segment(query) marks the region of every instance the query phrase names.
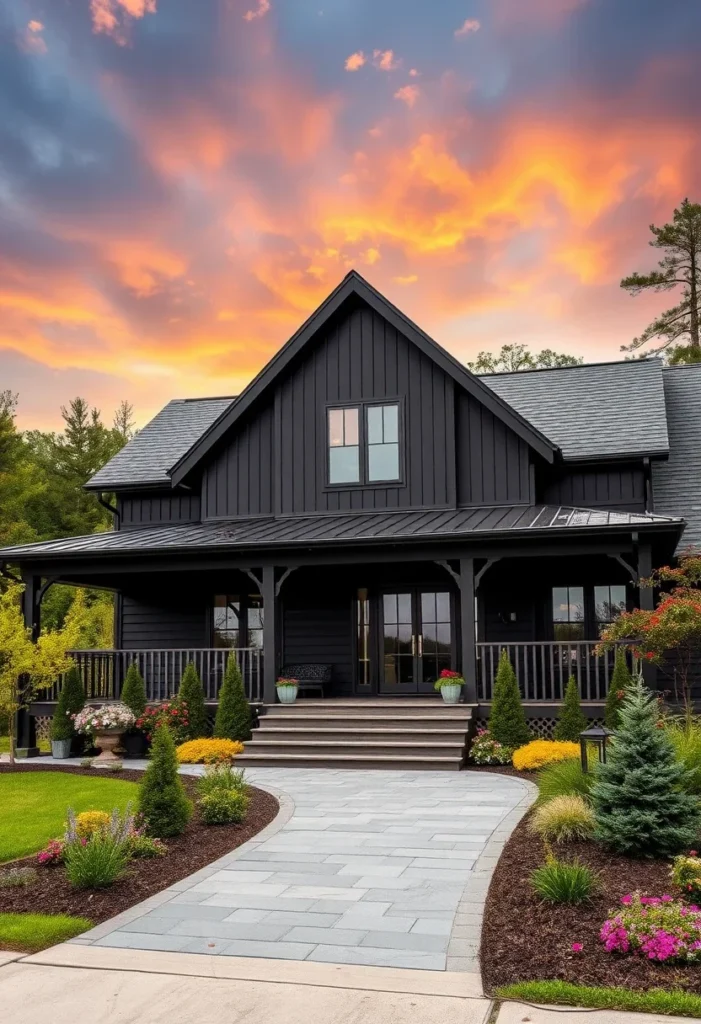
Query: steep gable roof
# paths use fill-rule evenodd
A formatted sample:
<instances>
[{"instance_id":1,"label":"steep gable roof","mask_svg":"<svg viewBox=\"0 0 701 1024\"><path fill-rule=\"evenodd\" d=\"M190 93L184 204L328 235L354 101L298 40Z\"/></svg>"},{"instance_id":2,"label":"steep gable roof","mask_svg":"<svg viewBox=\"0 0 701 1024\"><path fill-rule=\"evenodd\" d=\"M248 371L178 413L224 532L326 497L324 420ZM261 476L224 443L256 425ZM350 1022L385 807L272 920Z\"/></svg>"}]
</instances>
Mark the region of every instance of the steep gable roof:
<instances>
[{"instance_id":1,"label":"steep gable roof","mask_svg":"<svg viewBox=\"0 0 701 1024\"><path fill-rule=\"evenodd\" d=\"M558 445L564 459L574 461L605 458L664 457L669 450L662 364L659 359L625 361L481 376L481 380Z\"/></svg>"},{"instance_id":2,"label":"steep gable roof","mask_svg":"<svg viewBox=\"0 0 701 1024\"><path fill-rule=\"evenodd\" d=\"M207 453L267 389L274 383L317 333L348 300L356 296L382 316L438 365L461 386L477 399L549 462L553 462L558 447L493 390L489 388L394 306L355 271L351 271L292 337L276 354L240 395L235 404L223 411L186 453L175 462L171 470L173 486L182 481L195 467Z\"/></svg>"},{"instance_id":3,"label":"steep gable roof","mask_svg":"<svg viewBox=\"0 0 701 1024\"><path fill-rule=\"evenodd\" d=\"M682 547L701 547L701 363L666 367L662 373L671 446L669 461L653 464L652 485L654 508L656 512L668 515L683 515L688 524L681 543Z\"/></svg>"},{"instance_id":4,"label":"steep gable roof","mask_svg":"<svg viewBox=\"0 0 701 1024\"><path fill-rule=\"evenodd\" d=\"M185 454L203 433L233 402L232 397L189 400L172 400L118 453L87 482L86 489L103 491L124 488L170 485L168 471L174 460Z\"/></svg>"}]
</instances>

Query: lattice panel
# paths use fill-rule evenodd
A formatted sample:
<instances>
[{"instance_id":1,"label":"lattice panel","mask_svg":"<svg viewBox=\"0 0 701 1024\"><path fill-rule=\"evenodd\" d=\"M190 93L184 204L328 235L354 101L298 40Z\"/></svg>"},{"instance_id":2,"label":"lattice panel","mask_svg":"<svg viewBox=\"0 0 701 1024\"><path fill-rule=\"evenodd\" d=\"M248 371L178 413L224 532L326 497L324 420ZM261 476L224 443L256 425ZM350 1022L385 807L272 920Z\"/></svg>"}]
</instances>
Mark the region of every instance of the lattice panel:
<instances>
[{"instance_id":1,"label":"lattice panel","mask_svg":"<svg viewBox=\"0 0 701 1024\"><path fill-rule=\"evenodd\" d=\"M534 735L540 738L552 739L557 720L556 716L543 716L539 717L527 717L527 725ZM603 718L587 719L587 728L604 724ZM479 720L480 726L489 724L484 720Z\"/></svg>"},{"instance_id":2,"label":"lattice panel","mask_svg":"<svg viewBox=\"0 0 701 1024\"><path fill-rule=\"evenodd\" d=\"M52 720L52 716L36 716L35 720L36 736L37 740L49 740Z\"/></svg>"}]
</instances>

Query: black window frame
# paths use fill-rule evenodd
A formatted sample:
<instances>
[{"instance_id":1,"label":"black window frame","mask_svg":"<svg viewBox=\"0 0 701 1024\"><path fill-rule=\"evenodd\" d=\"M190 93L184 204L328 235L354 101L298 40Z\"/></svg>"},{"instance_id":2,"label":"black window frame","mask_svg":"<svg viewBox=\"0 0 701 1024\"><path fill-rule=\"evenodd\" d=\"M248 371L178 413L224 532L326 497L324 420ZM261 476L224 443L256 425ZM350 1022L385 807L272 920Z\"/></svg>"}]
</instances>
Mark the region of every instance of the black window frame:
<instances>
[{"instance_id":1,"label":"black window frame","mask_svg":"<svg viewBox=\"0 0 701 1024\"><path fill-rule=\"evenodd\" d=\"M405 420L404 399L399 396L387 396L380 399L348 401L329 401L325 403L323 411L323 430L325 478L324 491L400 488L406 486L405 431ZM369 480L368 449L367 409L396 405L398 424L398 464L399 475L396 479L382 480ZM358 409L359 445L359 481L332 483L330 477L329 411L346 409Z\"/></svg>"},{"instance_id":2,"label":"black window frame","mask_svg":"<svg viewBox=\"0 0 701 1024\"><path fill-rule=\"evenodd\" d=\"M214 593L210 595L209 607L210 627L210 647L225 650L263 649L263 639L262 634L260 647L250 647L248 642L251 632L263 633L263 626L252 626L250 617L253 610L261 611L260 622L264 623L265 610L262 595L246 591L240 592ZM231 598L238 597L240 620L245 619L245 626L238 628L239 638L239 645L235 647L228 647L216 644L217 628L215 622L215 599L225 597L228 606ZM240 644L241 632L245 633L246 644ZM233 632L233 630L226 630L220 632Z\"/></svg>"}]
</instances>

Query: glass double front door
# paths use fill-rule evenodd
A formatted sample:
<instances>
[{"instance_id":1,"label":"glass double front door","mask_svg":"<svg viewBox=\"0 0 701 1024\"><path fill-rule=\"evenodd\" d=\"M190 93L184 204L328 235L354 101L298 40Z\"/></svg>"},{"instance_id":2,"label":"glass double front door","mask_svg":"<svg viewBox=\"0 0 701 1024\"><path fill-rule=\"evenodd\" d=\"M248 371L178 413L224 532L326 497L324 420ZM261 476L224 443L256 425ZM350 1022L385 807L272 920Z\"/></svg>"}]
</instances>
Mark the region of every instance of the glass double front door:
<instances>
[{"instance_id":1,"label":"glass double front door","mask_svg":"<svg viewBox=\"0 0 701 1024\"><path fill-rule=\"evenodd\" d=\"M452 597L449 591L408 589L383 594L381 598L381 669L380 688L382 693L429 693L433 691L433 685L442 670L452 667L453 629Z\"/></svg>"}]
</instances>

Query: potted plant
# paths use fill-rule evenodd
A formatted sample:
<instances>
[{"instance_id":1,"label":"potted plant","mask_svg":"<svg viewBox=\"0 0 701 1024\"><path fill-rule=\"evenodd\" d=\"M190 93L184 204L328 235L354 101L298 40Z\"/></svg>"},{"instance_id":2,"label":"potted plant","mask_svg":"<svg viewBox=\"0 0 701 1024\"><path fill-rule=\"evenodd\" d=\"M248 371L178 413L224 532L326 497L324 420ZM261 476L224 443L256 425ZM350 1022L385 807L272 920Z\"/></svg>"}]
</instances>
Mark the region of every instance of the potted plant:
<instances>
[{"instance_id":1,"label":"potted plant","mask_svg":"<svg viewBox=\"0 0 701 1024\"><path fill-rule=\"evenodd\" d=\"M76 738L74 723L74 716L82 710L85 701L83 689L78 669L75 665L65 674L52 721L50 732L52 756L57 759L64 759L71 756L71 750Z\"/></svg>"},{"instance_id":2,"label":"potted plant","mask_svg":"<svg viewBox=\"0 0 701 1024\"><path fill-rule=\"evenodd\" d=\"M113 750L118 746L123 733L135 725L135 717L131 709L122 703L110 703L96 708L92 707L86 707L74 717L74 725L77 731L93 736L96 744L100 749L100 753L93 765L98 767L115 762L119 760L115 755Z\"/></svg>"},{"instance_id":3,"label":"potted plant","mask_svg":"<svg viewBox=\"0 0 701 1024\"><path fill-rule=\"evenodd\" d=\"M458 672L444 668L433 686L440 692L444 702L448 704L457 704L460 699L464 679Z\"/></svg>"},{"instance_id":4,"label":"potted plant","mask_svg":"<svg viewBox=\"0 0 701 1024\"><path fill-rule=\"evenodd\" d=\"M129 666L121 692L121 700L133 713L135 717L135 725L124 733L122 740L122 748L127 758L145 758L148 748L148 743L146 735L139 725L146 708L147 702L145 683L136 663L132 662Z\"/></svg>"},{"instance_id":5,"label":"potted plant","mask_svg":"<svg viewBox=\"0 0 701 1024\"><path fill-rule=\"evenodd\" d=\"M276 684L279 703L290 704L294 703L297 697L298 689L298 680L293 678L278 678Z\"/></svg>"}]
</instances>

